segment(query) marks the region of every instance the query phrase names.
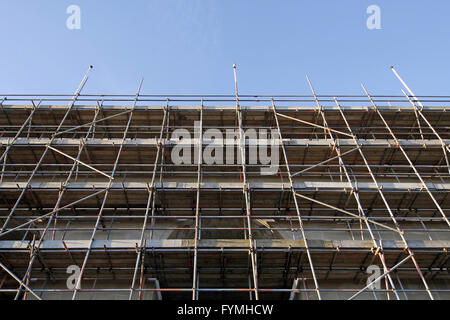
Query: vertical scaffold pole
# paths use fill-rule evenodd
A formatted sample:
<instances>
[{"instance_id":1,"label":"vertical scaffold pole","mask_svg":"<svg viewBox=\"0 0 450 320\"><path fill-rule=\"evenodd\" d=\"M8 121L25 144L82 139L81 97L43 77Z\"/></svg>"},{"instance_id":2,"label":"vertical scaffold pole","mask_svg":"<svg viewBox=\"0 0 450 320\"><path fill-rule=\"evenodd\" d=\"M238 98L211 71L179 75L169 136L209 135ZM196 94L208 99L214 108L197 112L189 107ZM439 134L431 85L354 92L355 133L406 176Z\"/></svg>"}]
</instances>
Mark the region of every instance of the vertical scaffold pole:
<instances>
[{"instance_id":1,"label":"vertical scaffold pole","mask_svg":"<svg viewBox=\"0 0 450 320\"><path fill-rule=\"evenodd\" d=\"M192 296L192 300L198 300L198 283L199 285L198 276L198 243L200 239L200 223L201 219L200 212L200 190L202 178L201 170L202 166L202 162L203 128L203 99L201 103L200 114L200 119L198 131L199 135L196 137L198 140L197 147L195 151L194 159L197 159L197 174L196 197L195 220L194 249L193 273ZM194 130L198 130L197 129L196 125Z\"/></svg>"},{"instance_id":2,"label":"vertical scaffold pole","mask_svg":"<svg viewBox=\"0 0 450 320\"><path fill-rule=\"evenodd\" d=\"M138 271L140 263L144 264L144 258L143 258L145 250L144 243L145 245L145 234L147 226L148 218L151 205L154 201L155 185L156 174L161 151L162 141L167 119L169 114L169 107L168 102L164 111L163 118L161 128L157 145L157 150L154 163L151 181L147 191L149 191L143 225L141 232L139 247L134 271L133 278L130 290L129 300L132 300ZM142 296L140 291L139 296L140 300Z\"/></svg>"},{"instance_id":3,"label":"vertical scaffold pole","mask_svg":"<svg viewBox=\"0 0 450 320\"><path fill-rule=\"evenodd\" d=\"M240 105L239 96L237 77L236 70L236 64L233 65L235 85L236 105L236 113L238 125L239 133L239 138L238 147L240 152L237 158L238 160L240 154L240 159L242 167L242 186L243 196L245 200L246 212L246 218L248 230L249 249L249 253L251 261L253 280L253 284L255 296L255 300L259 300L258 283L257 259L256 252L257 249L255 245L252 231L251 216L251 211L249 190L249 186L247 181L246 162L246 153L245 147L246 143L244 134L243 130L242 117L242 110Z\"/></svg>"},{"instance_id":4,"label":"vertical scaffold pole","mask_svg":"<svg viewBox=\"0 0 450 320\"><path fill-rule=\"evenodd\" d=\"M280 144L282 148L286 170L288 175L290 186L290 190L294 203L296 210L298 220L300 229L305 246L305 250L307 255L310 266L314 284L316 293L319 300L323 300L322 299L318 282L313 263L310 251L308 242L304 228L304 226L300 211L292 177L289 165L287 154L282 135L278 117L276 110L275 104L273 98L271 98L272 106L272 110L274 115L277 128L278 135L280 140Z\"/></svg>"}]
</instances>

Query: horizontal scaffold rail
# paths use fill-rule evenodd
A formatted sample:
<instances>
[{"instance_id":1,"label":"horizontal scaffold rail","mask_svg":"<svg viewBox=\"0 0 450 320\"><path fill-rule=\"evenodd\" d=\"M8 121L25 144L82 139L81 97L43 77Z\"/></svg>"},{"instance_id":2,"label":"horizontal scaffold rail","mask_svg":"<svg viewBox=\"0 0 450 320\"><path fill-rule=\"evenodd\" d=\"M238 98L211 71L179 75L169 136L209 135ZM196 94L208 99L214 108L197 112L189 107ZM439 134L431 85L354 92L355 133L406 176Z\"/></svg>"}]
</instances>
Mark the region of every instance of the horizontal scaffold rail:
<instances>
[{"instance_id":1,"label":"horizontal scaffold rail","mask_svg":"<svg viewBox=\"0 0 450 320\"><path fill-rule=\"evenodd\" d=\"M52 139L52 145L56 146L71 147L77 147L82 143L86 146L96 147L119 146L122 140L118 138L106 139L88 139L84 140L68 138ZM362 148L369 148L371 147L384 148L396 147L396 142L392 139L358 139L356 144L355 139L339 139L339 143L341 147L353 147L358 145ZM50 142L51 138L16 138L18 139L3 137L0 140L0 147L4 147L12 144L15 146L45 146ZM324 147L328 148L332 147L333 142L329 139L294 139L284 138L283 142L285 146L297 147ZM427 140L412 139L410 140L398 139L400 145L405 148L442 148L442 143L439 139ZM158 139L154 138L144 139L146 138L139 138L135 139L125 139L123 142L124 147L156 147L158 144ZM177 142L171 139L166 139L161 142L168 147L176 145L181 146L197 145L197 139L186 139L186 141L181 141ZM236 141L224 138L222 143L212 141L207 139L203 139L203 145L213 146L233 145L237 145ZM246 139L246 145L265 145L265 140L260 140L254 141ZM444 140L446 145L450 145L450 140Z\"/></svg>"},{"instance_id":2,"label":"horizontal scaffold rail","mask_svg":"<svg viewBox=\"0 0 450 320\"><path fill-rule=\"evenodd\" d=\"M311 248L322 249L373 249L373 241L369 240L308 240L308 243ZM87 249L89 244L89 240L44 240L39 250L80 250ZM301 249L305 248L305 240L258 239L255 239L255 244L257 248L266 250L278 248L285 249L289 248L294 249L298 248ZM241 239L201 239L198 243L198 248L233 248L237 249L242 248L248 250L248 241ZM194 239L172 239L170 240L146 240L145 247L149 249L157 248L166 249L182 249L194 247ZM130 240L94 240L91 249L127 249L136 250L136 245L141 241L132 239ZM408 242L409 247L415 249L439 249L444 251L450 248L450 240L413 240ZM30 245L29 241L4 240L0 242L0 251L5 250L29 250ZM404 243L399 240L382 240L383 249L404 249Z\"/></svg>"},{"instance_id":3,"label":"horizontal scaffold rail","mask_svg":"<svg viewBox=\"0 0 450 320\"><path fill-rule=\"evenodd\" d=\"M305 181L292 184L295 190L313 191L324 190L352 190L348 182L328 181ZM400 190L413 192L415 191L419 192L423 191L423 185L419 182L387 182L379 181L378 185L385 191L393 191ZM172 182L155 183L155 188L161 190L186 191L196 190L197 186L197 182L193 180L192 182ZM64 187L68 190L79 191L100 190L105 189L109 186L108 182L70 182ZM201 182L199 188L203 190L242 190L244 183L236 182ZM289 190L290 184L286 182L256 182L248 181L248 188L255 190ZM108 189L113 190L137 190L148 191L148 184L146 181L136 182L125 181L127 182L113 182ZM36 190L60 190L61 186L61 182L40 182L36 181L29 184L29 189ZM15 191L26 187L27 182L0 182L0 190L5 191ZM426 184L429 189L435 191L443 191L450 190L450 183L434 183L428 182ZM366 190L373 191L377 191L377 185L372 182L358 182L358 189L362 192Z\"/></svg>"},{"instance_id":4,"label":"horizontal scaffold rail","mask_svg":"<svg viewBox=\"0 0 450 320\"><path fill-rule=\"evenodd\" d=\"M276 105L276 111L294 112L307 111L316 111L320 108L311 102L311 105ZM377 107L380 111L403 112L415 112L407 100L404 105L378 105ZM203 111L235 111L236 105L203 105ZM179 111L188 112L190 111L197 112L202 108L198 105L187 106L174 104L169 106L171 111ZM167 105L136 105L134 111L163 111ZM261 106L255 105L242 105L242 111L248 111L271 112L272 108L270 105ZM366 105L353 105L341 106L342 111L370 111L374 108L368 104ZM100 108L105 111L120 111L133 109L133 107L128 105L114 105L102 104ZM31 110L35 107L32 105L12 105L4 104L2 107L3 110ZM431 106L424 106L423 111L428 112L445 112L450 111L450 105L444 106ZM98 105L94 104L92 105L74 105L71 110L86 111L94 111L100 109ZM41 105L38 110L47 110L63 111L68 108L67 105ZM322 110L339 112L339 108L335 105L322 105Z\"/></svg>"}]
</instances>

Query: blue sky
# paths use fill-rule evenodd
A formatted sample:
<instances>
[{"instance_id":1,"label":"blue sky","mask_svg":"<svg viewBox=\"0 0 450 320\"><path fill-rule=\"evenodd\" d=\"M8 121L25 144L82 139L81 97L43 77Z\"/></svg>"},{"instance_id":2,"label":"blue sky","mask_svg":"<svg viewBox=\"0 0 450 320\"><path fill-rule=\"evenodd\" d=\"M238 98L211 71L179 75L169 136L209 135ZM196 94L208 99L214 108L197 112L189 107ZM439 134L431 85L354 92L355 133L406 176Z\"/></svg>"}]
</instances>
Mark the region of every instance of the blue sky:
<instances>
[{"instance_id":1,"label":"blue sky","mask_svg":"<svg viewBox=\"0 0 450 320\"><path fill-rule=\"evenodd\" d=\"M46 0L3 0L0 4L0 32L2 43L0 54L0 93L73 93L90 63L95 66L84 93L135 93L141 76L145 78L143 94L230 94L234 91L232 64L238 63L240 93L253 94L310 94L304 75L309 74L318 94L362 94L361 81L374 94L400 94L400 84L388 67L393 64L417 94L449 95L450 47L450 0L421 1L339 0L296 1L292 0L136 0L132 1ZM81 30L68 30L66 9L71 3L81 7ZM374 4L381 8L381 30L370 30L366 28L367 7Z\"/></svg>"}]
</instances>

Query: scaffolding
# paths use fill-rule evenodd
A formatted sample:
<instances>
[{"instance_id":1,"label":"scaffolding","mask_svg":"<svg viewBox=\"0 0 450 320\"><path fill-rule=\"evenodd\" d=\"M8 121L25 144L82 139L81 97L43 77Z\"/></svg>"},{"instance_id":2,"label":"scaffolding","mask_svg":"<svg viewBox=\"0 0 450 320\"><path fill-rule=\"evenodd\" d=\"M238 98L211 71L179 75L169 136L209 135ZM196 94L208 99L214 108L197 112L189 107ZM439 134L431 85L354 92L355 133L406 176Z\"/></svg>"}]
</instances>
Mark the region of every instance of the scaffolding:
<instances>
[{"instance_id":1,"label":"scaffolding","mask_svg":"<svg viewBox=\"0 0 450 320\"><path fill-rule=\"evenodd\" d=\"M244 95L239 93L236 69L234 65L235 95L141 95L142 80L135 94L100 95L83 93L91 66L74 94L0 94L0 268L0 299L204 299L386 299L450 299L448 259L449 234L450 146L450 96L416 96L393 67L392 71L403 87L402 95L372 95L363 84L361 95L319 95L308 77L311 95ZM250 161L249 154L254 147L245 130L270 130L279 143L279 165L275 175L261 175L262 164ZM180 128L195 137L187 142L194 150L194 162L174 163L172 153L178 142L172 135ZM232 162L206 163L202 158L203 150L211 145L233 151ZM212 129L222 132L228 129L239 132L233 139L208 139L203 134ZM70 266L78 267L71 287L68 282ZM368 280L372 266L380 267L379 274Z\"/></svg>"}]
</instances>

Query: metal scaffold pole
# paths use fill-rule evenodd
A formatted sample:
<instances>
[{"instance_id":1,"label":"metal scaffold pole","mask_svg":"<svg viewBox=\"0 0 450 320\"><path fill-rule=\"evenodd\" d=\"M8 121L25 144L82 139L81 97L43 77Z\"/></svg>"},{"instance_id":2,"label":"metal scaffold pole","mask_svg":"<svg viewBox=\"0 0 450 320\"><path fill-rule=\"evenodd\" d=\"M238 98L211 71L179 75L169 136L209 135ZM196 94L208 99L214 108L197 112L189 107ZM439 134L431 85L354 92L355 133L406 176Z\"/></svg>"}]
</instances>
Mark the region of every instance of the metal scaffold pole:
<instances>
[{"instance_id":1,"label":"metal scaffold pole","mask_svg":"<svg viewBox=\"0 0 450 320\"><path fill-rule=\"evenodd\" d=\"M258 275L257 262L256 249L254 245L254 240L252 230L251 214L251 210L249 188L247 181L246 161L247 161L245 145L245 138L243 130L242 116L242 112L239 100L239 95L236 71L236 63L233 66L235 84L236 102L236 114L238 126L239 134L239 138L238 145L239 153L237 159L239 159L241 163L242 167L242 189L245 202L246 220L248 231L249 255L251 260L251 264L253 280L253 285L255 297L255 300L259 300L258 283Z\"/></svg>"},{"instance_id":2,"label":"metal scaffold pole","mask_svg":"<svg viewBox=\"0 0 450 320\"><path fill-rule=\"evenodd\" d=\"M282 150L285 165L289 180L290 187L289 185L291 195L294 202L296 212L301 233L305 244L305 248L311 270L311 272L315 288L315 291L319 300L322 300L319 285L313 263L311 253L309 248L308 241L304 228L304 224L301 215L297 198L297 193L295 189L294 184L289 166L288 158L282 135L277 113L274 101L272 99L272 109L276 124L278 136Z\"/></svg>"}]
</instances>

